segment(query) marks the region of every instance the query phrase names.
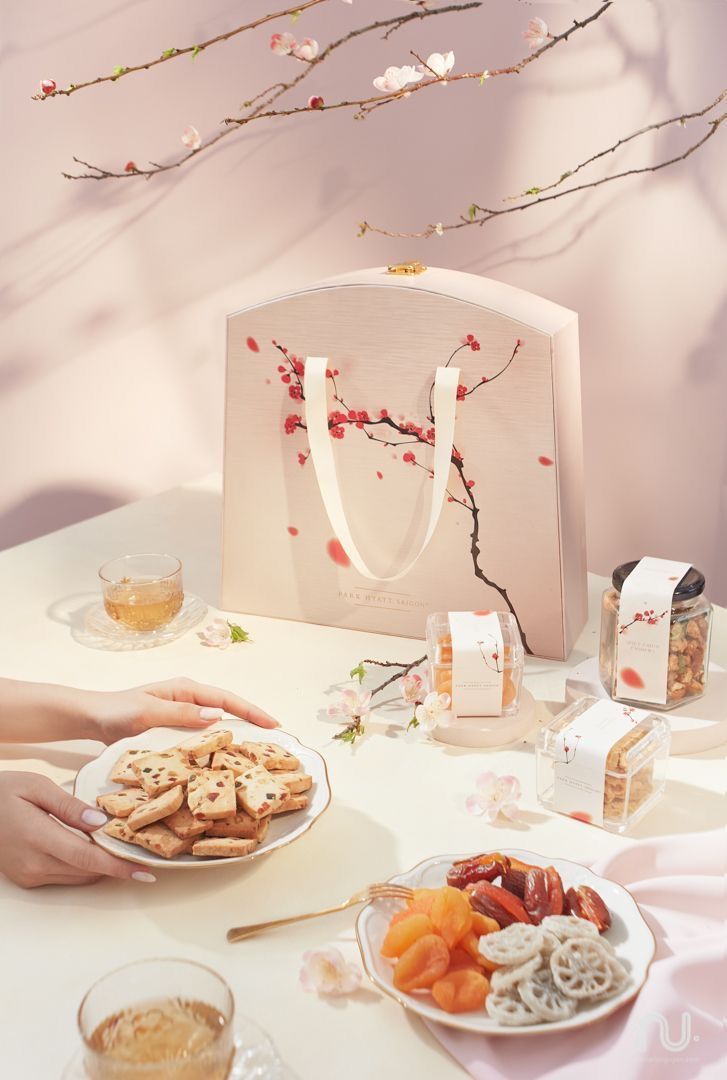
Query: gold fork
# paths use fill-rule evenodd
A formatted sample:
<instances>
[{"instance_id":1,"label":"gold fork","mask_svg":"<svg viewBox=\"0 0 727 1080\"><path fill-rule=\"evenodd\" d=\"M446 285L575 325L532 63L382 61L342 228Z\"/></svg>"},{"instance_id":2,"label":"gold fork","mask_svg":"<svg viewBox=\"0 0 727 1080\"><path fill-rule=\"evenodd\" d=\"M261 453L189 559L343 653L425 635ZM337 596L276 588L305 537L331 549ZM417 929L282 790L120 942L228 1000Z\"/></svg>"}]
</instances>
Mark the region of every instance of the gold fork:
<instances>
[{"instance_id":1,"label":"gold fork","mask_svg":"<svg viewBox=\"0 0 727 1080\"><path fill-rule=\"evenodd\" d=\"M390 898L404 900L410 900L413 896L413 889L405 886L388 883L380 883L371 885L355 893L348 899L337 905L310 913L231 928L227 933L227 940L232 943L239 941L270 929L345 910L358 904L364 904L380 899Z\"/></svg>"}]
</instances>

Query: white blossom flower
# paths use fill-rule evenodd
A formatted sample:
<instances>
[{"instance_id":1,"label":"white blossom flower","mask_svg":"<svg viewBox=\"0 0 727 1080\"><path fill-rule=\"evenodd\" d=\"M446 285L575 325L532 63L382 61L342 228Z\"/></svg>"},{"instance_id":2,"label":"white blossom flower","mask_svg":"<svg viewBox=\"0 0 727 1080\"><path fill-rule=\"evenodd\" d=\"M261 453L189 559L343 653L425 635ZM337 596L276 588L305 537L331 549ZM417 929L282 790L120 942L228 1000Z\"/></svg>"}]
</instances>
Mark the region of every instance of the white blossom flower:
<instances>
[{"instance_id":1,"label":"white blossom flower","mask_svg":"<svg viewBox=\"0 0 727 1080\"><path fill-rule=\"evenodd\" d=\"M292 53L297 46L296 38L288 31L283 33L273 33L270 40L270 49L278 55L288 55Z\"/></svg>"},{"instance_id":2,"label":"white blossom flower","mask_svg":"<svg viewBox=\"0 0 727 1080\"><path fill-rule=\"evenodd\" d=\"M222 618L216 618L198 634L202 642L209 647L225 648L232 643L232 632L228 621Z\"/></svg>"},{"instance_id":3,"label":"white blossom flower","mask_svg":"<svg viewBox=\"0 0 727 1080\"><path fill-rule=\"evenodd\" d=\"M327 995L343 995L355 992L361 984L361 971L354 965L347 962L338 948L331 948L307 951L304 955L299 977L304 991Z\"/></svg>"},{"instance_id":4,"label":"white blossom flower","mask_svg":"<svg viewBox=\"0 0 727 1080\"><path fill-rule=\"evenodd\" d=\"M419 68L423 75L434 73L437 77L445 79L454 66L455 59L454 52L450 51L445 54L437 53L436 52L429 55L424 66L420 65Z\"/></svg>"},{"instance_id":5,"label":"white blossom flower","mask_svg":"<svg viewBox=\"0 0 727 1080\"><path fill-rule=\"evenodd\" d=\"M419 726L427 732L431 732L435 727L446 723L449 718L449 713L451 702L450 696L446 693L440 694L431 691L425 698L423 702L415 708L415 718Z\"/></svg>"},{"instance_id":6,"label":"white blossom flower","mask_svg":"<svg viewBox=\"0 0 727 1080\"><path fill-rule=\"evenodd\" d=\"M407 65L400 67L391 66L387 68L383 76L376 77L373 81L374 87L381 92L388 93L399 91L411 84L419 82L423 77L422 73L417 71L413 65Z\"/></svg>"},{"instance_id":7,"label":"white blossom flower","mask_svg":"<svg viewBox=\"0 0 727 1080\"><path fill-rule=\"evenodd\" d=\"M438 222L434 227L434 231L439 237L443 236L444 228L442 222Z\"/></svg>"},{"instance_id":8,"label":"white blossom flower","mask_svg":"<svg viewBox=\"0 0 727 1080\"><path fill-rule=\"evenodd\" d=\"M519 815L519 808L517 804L521 794L519 780L513 775L498 776L493 772L488 772L480 775L476 781L477 792L467 798L465 804L468 812L481 816L489 823L494 822L500 812L510 820L515 820Z\"/></svg>"},{"instance_id":9,"label":"white blossom flower","mask_svg":"<svg viewBox=\"0 0 727 1080\"><path fill-rule=\"evenodd\" d=\"M408 673L400 679L402 697L405 702L411 704L415 704L421 701L426 689L424 680L420 675L412 673Z\"/></svg>"},{"instance_id":10,"label":"white blossom flower","mask_svg":"<svg viewBox=\"0 0 727 1080\"><path fill-rule=\"evenodd\" d=\"M318 55L319 49L319 43L314 39L310 38L306 38L298 44L295 44L292 50L292 54L300 60L307 61L312 61Z\"/></svg>"},{"instance_id":11,"label":"white blossom flower","mask_svg":"<svg viewBox=\"0 0 727 1080\"><path fill-rule=\"evenodd\" d=\"M200 148L201 144L201 138L199 133L195 127L190 125L184 128L181 137L182 142L189 150L196 150Z\"/></svg>"},{"instance_id":12,"label":"white blossom flower","mask_svg":"<svg viewBox=\"0 0 727 1080\"><path fill-rule=\"evenodd\" d=\"M531 50L540 49L551 37L547 24L541 17L534 17L529 20L528 27L522 34L523 38L527 41Z\"/></svg>"},{"instance_id":13,"label":"white blossom flower","mask_svg":"<svg viewBox=\"0 0 727 1080\"><path fill-rule=\"evenodd\" d=\"M362 718L370 712L370 702L372 694L371 690L360 690L352 688L341 692L340 701L329 706L327 712L330 717L342 717L348 719Z\"/></svg>"}]
</instances>

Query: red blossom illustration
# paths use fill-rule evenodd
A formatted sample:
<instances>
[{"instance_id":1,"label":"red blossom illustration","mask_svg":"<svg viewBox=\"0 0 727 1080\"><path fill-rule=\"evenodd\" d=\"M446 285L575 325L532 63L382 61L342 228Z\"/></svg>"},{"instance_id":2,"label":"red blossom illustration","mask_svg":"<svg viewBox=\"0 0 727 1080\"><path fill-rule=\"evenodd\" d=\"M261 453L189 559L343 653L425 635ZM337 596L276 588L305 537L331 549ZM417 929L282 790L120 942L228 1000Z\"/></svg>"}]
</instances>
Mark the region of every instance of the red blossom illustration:
<instances>
[{"instance_id":1,"label":"red blossom illustration","mask_svg":"<svg viewBox=\"0 0 727 1080\"><path fill-rule=\"evenodd\" d=\"M619 635L625 633L630 627L636 623L645 623L649 625L655 625L668 614L668 609L659 614L655 613L654 609L647 609L641 612L636 612L632 620L625 624L621 624L618 631Z\"/></svg>"},{"instance_id":2,"label":"red blossom illustration","mask_svg":"<svg viewBox=\"0 0 727 1080\"><path fill-rule=\"evenodd\" d=\"M488 645L482 641L477 641L482 657L487 667L499 673L501 672L499 647L496 639L494 635L490 634L489 637L495 645Z\"/></svg>"},{"instance_id":3,"label":"red blossom illustration","mask_svg":"<svg viewBox=\"0 0 727 1080\"><path fill-rule=\"evenodd\" d=\"M582 736L578 735L575 736L575 745L572 749L568 744L565 735L563 735L563 752L564 756L561 762L563 764L570 764L574 759L577 753L579 742Z\"/></svg>"},{"instance_id":4,"label":"red blossom illustration","mask_svg":"<svg viewBox=\"0 0 727 1080\"><path fill-rule=\"evenodd\" d=\"M338 407L328 412L328 427L331 438L343 439L348 428L358 429L370 441L391 448L419 445L430 446L436 442L436 423L433 411L433 382L429 391L429 405L425 423L419 424L401 414L395 421L386 407L379 408L374 419L367 410L354 409L344 398L337 381L341 373L336 367L327 369L326 376L332 381L334 401ZM480 564L480 509L473 492L475 481L466 475L464 458L461 450L453 446L451 460L462 487L462 495L447 490L447 502L464 508L471 516L470 551L474 574L483 584L496 591L517 621L525 651L531 653L526 634L505 586L501 585L487 575ZM305 399L303 383L304 360L273 339L272 344L282 359L277 369L281 381L288 386L288 394L296 401ZM518 339L509 357L500 369L491 376L482 376L480 381L469 387L460 383L456 399L463 401L485 385L489 385L506 372L525 343ZM467 334L452 352L444 366L448 367L461 350L480 351L480 343L473 334ZM298 430L306 431L306 425L300 415L292 413L284 419L284 432L291 436ZM327 548L329 556L340 565L351 565L338 540L331 540ZM400 456L404 464L425 470L430 478L433 474L431 467L418 461L415 453L408 449ZM297 455L301 466L307 459L309 452Z\"/></svg>"}]
</instances>

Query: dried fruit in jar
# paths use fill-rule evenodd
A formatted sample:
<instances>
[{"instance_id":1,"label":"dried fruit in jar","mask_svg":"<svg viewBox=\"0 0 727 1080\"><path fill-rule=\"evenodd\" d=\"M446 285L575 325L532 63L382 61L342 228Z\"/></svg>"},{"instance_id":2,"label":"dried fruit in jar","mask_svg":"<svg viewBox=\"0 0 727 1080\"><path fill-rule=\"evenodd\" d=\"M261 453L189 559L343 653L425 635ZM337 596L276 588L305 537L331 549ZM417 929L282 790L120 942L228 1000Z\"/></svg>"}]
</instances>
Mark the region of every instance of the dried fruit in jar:
<instances>
[{"instance_id":1,"label":"dried fruit in jar","mask_svg":"<svg viewBox=\"0 0 727 1080\"><path fill-rule=\"evenodd\" d=\"M396 988L407 993L421 989L428 989L449 970L450 952L442 938L438 934L424 935L413 943L400 957L394 969L393 981Z\"/></svg>"},{"instance_id":2,"label":"dried fruit in jar","mask_svg":"<svg viewBox=\"0 0 727 1080\"><path fill-rule=\"evenodd\" d=\"M708 620L704 613L693 617L673 618L670 628L670 635L667 680L667 703L704 693L705 661L709 629Z\"/></svg>"},{"instance_id":3,"label":"dried fruit in jar","mask_svg":"<svg viewBox=\"0 0 727 1080\"><path fill-rule=\"evenodd\" d=\"M432 985L432 994L438 1006L449 1013L458 1013L475 1011L483 1008L489 989L489 982L482 974L466 969L451 971Z\"/></svg>"},{"instance_id":4,"label":"dried fruit in jar","mask_svg":"<svg viewBox=\"0 0 727 1080\"><path fill-rule=\"evenodd\" d=\"M430 918L426 914L415 912L407 912L404 918L399 920L392 920L381 947L381 955L388 958L398 958L418 939L435 931Z\"/></svg>"}]
</instances>

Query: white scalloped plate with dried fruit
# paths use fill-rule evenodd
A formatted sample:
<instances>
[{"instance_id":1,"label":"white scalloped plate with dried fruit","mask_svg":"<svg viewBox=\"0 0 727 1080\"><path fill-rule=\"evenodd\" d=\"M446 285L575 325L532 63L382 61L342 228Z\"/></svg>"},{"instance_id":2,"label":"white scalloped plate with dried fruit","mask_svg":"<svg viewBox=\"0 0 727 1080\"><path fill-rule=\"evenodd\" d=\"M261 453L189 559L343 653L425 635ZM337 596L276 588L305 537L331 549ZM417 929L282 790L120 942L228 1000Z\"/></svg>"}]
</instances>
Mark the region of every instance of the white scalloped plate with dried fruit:
<instances>
[{"instance_id":1,"label":"white scalloped plate with dried fruit","mask_svg":"<svg viewBox=\"0 0 727 1080\"><path fill-rule=\"evenodd\" d=\"M219 858L212 857L200 858L184 854L167 859L152 852L110 836L99 830L92 835L95 842L111 854L156 869L193 869L247 862L292 843L307 831L330 805L331 793L325 760L318 752L305 746L294 736L279 729L267 730L227 716L204 732L227 730L232 731L234 742L266 742L278 744L299 759L302 770L312 777L312 786L308 793L308 806L302 810L273 816L266 837L252 853L242 856ZM157 751L170 749L193 736L189 729L153 728L139 735L120 740L104 749L99 756L82 767L75 780L74 795L95 807L97 795L122 789L110 779L111 772L121 755L131 749Z\"/></svg>"},{"instance_id":2,"label":"white scalloped plate with dried fruit","mask_svg":"<svg viewBox=\"0 0 727 1080\"><path fill-rule=\"evenodd\" d=\"M367 905L357 917L356 933L364 968L371 981L383 992L426 1020L475 1034L516 1037L576 1029L600 1021L635 999L644 983L655 952L655 940L634 899L623 886L598 876L582 865L565 859L550 859L532 852L513 849L499 849L504 854L535 866L554 866L561 876L565 889L586 884L599 893L611 912L612 925L603 936L613 947L618 958L628 970L629 979L621 991L604 1000L581 1005L570 1019L513 1027L504 1026L492 1019L484 1008L476 1012L451 1014L439 1008L428 992L403 993L393 985L393 963L381 956L381 948L391 917L403 907L399 900L380 900ZM473 857L479 853L441 855L428 859L404 873L391 877L391 882L417 888L438 888L446 884L446 874L454 862Z\"/></svg>"}]
</instances>

